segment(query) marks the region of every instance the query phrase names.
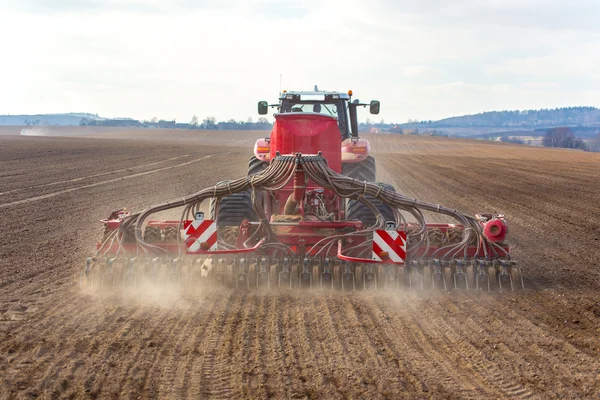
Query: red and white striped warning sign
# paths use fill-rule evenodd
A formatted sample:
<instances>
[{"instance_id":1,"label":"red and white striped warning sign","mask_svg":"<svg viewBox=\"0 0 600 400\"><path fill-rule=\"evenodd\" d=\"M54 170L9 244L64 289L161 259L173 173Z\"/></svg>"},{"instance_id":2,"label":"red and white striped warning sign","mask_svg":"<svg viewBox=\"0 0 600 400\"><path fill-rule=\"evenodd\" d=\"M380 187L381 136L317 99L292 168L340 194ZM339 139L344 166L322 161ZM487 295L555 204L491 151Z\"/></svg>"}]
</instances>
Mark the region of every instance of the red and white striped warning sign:
<instances>
[{"instance_id":1,"label":"red and white striped warning sign","mask_svg":"<svg viewBox=\"0 0 600 400\"><path fill-rule=\"evenodd\" d=\"M213 220L192 220L184 222L184 229L185 245L188 252L193 253L199 251L201 248L201 244L205 242L206 244L203 249L204 250L212 251L217 250L217 235L216 222Z\"/></svg>"},{"instance_id":2,"label":"red and white striped warning sign","mask_svg":"<svg viewBox=\"0 0 600 400\"><path fill-rule=\"evenodd\" d=\"M406 258L406 232L394 230L375 230L373 237L373 245L372 260L384 263L403 263Z\"/></svg>"}]
</instances>

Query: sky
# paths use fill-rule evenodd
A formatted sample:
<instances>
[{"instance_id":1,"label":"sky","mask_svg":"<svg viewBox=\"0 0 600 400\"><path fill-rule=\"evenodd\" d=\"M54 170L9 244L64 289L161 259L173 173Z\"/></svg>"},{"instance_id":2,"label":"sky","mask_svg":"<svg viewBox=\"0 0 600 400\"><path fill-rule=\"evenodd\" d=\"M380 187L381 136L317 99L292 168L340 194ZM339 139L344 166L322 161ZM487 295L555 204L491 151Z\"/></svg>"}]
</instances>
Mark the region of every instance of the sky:
<instances>
[{"instance_id":1,"label":"sky","mask_svg":"<svg viewBox=\"0 0 600 400\"><path fill-rule=\"evenodd\" d=\"M536 109L569 106L600 106L600 0L417 0L413 1L391 0L244 0L0 0L0 114L91 112L107 117L157 118L189 122L194 114L201 119L210 115L220 120L258 118L256 104L260 99L275 103L281 86L287 90L312 90L315 84L322 90L353 91L355 98L367 102L373 99L381 100L381 114L371 117L366 109L359 112L359 120L405 122L409 119L430 120L494 110Z\"/></svg>"}]
</instances>

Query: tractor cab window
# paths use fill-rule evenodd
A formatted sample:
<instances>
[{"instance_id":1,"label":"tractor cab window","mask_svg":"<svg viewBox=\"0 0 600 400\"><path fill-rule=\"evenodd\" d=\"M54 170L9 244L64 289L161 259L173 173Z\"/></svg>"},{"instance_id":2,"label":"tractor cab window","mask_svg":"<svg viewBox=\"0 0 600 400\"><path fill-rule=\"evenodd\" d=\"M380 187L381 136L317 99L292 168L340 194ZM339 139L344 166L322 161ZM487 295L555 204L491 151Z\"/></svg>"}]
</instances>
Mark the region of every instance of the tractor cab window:
<instances>
[{"instance_id":1,"label":"tractor cab window","mask_svg":"<svg viewBox=\"0 0 600 400\"><path fill-rule=\"evenodd\" d=\"M318 113L339 118L340 116L338 112L338 105L335 103L322 103L318 102L314 103L309 103L305 102L299 103L293 103L284 103L284 106L282 112L286 113L293 112L309 112Z\"/></svg>"},{"instance_id":2,"label":"tractor cab window","mask_svg":"<svg viewBox=\"0 0 600 400\"><path fill-rule=\"evenodd\" d=\"M290 100L281 102L280 113L302 112L318 113L324 115L331 116L337 119L339 128L342 136L345 139L348 135L348 131L345 104L344 100L338 101L314 101L309 100L305 101L288 101Z\"/></svg>"}]
</instances>

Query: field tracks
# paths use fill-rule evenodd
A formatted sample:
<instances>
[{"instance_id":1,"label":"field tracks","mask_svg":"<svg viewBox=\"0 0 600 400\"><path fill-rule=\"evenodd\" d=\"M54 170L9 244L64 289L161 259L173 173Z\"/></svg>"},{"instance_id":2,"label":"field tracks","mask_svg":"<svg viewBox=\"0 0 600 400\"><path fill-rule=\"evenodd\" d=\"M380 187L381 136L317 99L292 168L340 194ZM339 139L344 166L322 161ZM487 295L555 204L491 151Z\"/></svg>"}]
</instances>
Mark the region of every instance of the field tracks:
<instances>
[{"instance_id":1,"label":"field tracks","mask_svg":"<svg viewBox=\"0 0 600 400\"><path fill-rule=\"evenodd\" d=\"M73 187L41 195L29 197L8 203L0 204L0 208L4 208L16 205L19 205L45 199L51 198L62 194L69 193L80 190L122 181L141 177L146 175L153 174L177 168L185 167L198 162L203 161L213 156L211 155L207 155L202 157L172 166L163 167L133 174L128 175L121 177L94 183Z\"/></svg>"}]
</instances>

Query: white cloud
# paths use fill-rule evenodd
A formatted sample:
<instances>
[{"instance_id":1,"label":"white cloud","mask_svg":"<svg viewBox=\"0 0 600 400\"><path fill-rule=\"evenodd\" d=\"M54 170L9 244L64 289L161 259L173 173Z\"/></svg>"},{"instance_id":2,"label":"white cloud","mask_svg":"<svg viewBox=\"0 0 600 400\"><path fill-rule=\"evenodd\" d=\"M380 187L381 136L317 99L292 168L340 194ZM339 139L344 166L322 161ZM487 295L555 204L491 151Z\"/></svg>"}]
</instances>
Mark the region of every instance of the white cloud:
<instances>
[{"instance_id":1,"label":"white cloud","mask_svg":"<svg viewBox=\"0 0 600 400\"><path fill-rule=\"evenodd\" d=\"M525 82L521 84L520 83L520 87L524 89L539 90L552 89L557 87L558 86L556 83L552 82Z\"/></svg>"},{"instance_id":2,"label":"white cloud","mask_svg":"<svg viewBox=\"0 0 600 400\"><path fill-rule=\"evenodd\" d=\"M419 65L413 65L407 66L402 68L402 74L406 77L426 77L432 75L439 75L443 74L443 71L439 69L427 66Z\"/></svg>"},{"instance_id":3,"label":"white cloud","mask_svg":"<svg viewBox=\"0 0 600 400\"><path fill-rule=\"evenodd\" d=\"M40 0L0 1L0 34L5 62L0 63L0 113L88 111L110 116L175 118L183 122L195 115L242 119L255 115L256 101L263 99L273 101L279 90L279 75L283 74L284 89L310 89L315 84L329 90L353 90L361 100L381 99L382 117L388 121L412 118L431 119L492 109L538 108L560 105L600 105L600 99L590 94L600 92L600 37L598 8L593 1L576 0L569 3L535 0L510 0L404 1L376 0L372 2L303 0L292 3L281 0L224 1L176 0L171 2L132 0L54 0L50 2Z\"/></svg>"}]
</instances>

